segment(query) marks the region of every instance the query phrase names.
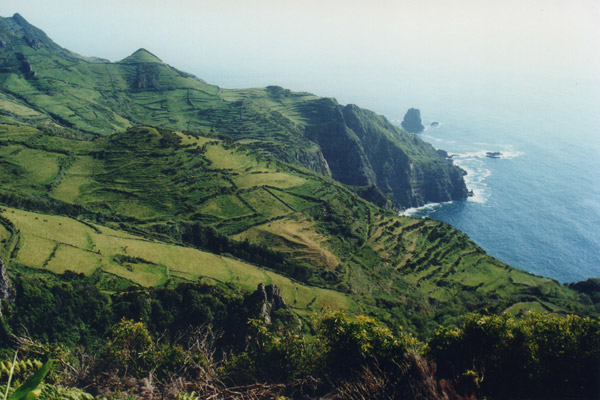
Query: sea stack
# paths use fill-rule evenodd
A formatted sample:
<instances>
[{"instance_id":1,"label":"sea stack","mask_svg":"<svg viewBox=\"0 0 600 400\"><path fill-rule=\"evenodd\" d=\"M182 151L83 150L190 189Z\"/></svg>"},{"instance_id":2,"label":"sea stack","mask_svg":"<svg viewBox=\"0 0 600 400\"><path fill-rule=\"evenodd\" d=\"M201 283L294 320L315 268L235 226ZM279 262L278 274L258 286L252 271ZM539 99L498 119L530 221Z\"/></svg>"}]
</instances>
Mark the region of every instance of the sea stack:
<instances>
[{"instance_id":1,"label":"sea stack","mask_svg":"<svg viewBox=\"0 0 600 400\"><path fill-rule=\"evenodd\" d=\"M420 109L410 108L406 113L403 120L401 124L404 129L408 132L413 133L418 133L423 131L424 127L422 124L420 114Z\"/></svg>"}]
</instances>

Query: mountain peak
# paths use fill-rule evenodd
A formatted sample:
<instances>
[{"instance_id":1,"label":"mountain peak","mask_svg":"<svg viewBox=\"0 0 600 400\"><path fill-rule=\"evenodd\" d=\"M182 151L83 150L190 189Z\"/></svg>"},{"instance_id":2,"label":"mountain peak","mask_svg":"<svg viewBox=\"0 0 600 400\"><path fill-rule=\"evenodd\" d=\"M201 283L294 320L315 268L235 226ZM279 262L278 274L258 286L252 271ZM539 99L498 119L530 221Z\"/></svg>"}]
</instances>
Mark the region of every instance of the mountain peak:
<instances>
[{"instance_id":1,"label":"mountain peak","mask_svg":"<svg viewBox=\"0 0 600 400\"><path fill-rule=\"evenodd\" d=\"M149 51L143 48L141 48L132 53L131 55L120 61L120 63L156 63L163 64L162 60L161 60L155 55Z\"/></svg>"},{"instance_id":2,"label":"mountain peak","mask_svg":"<svg viewBox=\"0 0 600 400\"><path fill-rule=\"evenodd\" d=\"M18 13L15 13L12 17L13 20L20 25L30 25L22 15Z\"/></svg>"},{"instance_id":3,"label":"mountain peak","mask_svg":"<svg viewBox=\"0 0 600 400\"><path fill-rule=\"evenodd\" d=\"M26 45L36 50L43 48L51 50L62 49L57 45L41 30L32 25L19 13L15 13L11 18L0 18L1 29L5 32L6 36L4 38L7 42L20 41L24 41Z\"/></svg>"}]
</instances>

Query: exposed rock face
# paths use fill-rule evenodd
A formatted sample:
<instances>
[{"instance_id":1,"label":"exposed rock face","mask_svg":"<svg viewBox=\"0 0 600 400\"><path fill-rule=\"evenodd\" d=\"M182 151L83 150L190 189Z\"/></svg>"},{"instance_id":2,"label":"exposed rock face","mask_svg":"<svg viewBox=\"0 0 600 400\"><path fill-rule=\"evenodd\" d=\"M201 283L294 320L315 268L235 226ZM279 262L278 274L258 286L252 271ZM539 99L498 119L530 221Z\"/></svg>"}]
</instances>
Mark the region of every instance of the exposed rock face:
<instances>
[{"instance_id":1,"label":"exposed rock face","mask_svg":"<svg viewBox=\"0 0 600 400\"><path fill-rule=\"evenodd\" d=\"M305 135L319 145L330 169L333 178L345 184L356 186L368 186L376 183L376 175L360 142L360 138L347 126L340 106L332 100L324 98L307 104L305 111L312 114L316 123L306 126Z\"/></svg>"},{"instance_id":2,"label":"exposed rock face","mask_svg":"<svg viewBox=\"0 0 600 400\"><path fill-rule=\"evenodd\" d=\"M304 151L301 149L295 153L295 159L303 165L310 169L323 175L328 177L332 177L331 171L329 167L328 163L321 151L312 152L308 151Z\"/></svg>"},{"instance_id":3,"label":"exposed rock face","mask_svg":"<svg viewBox=\"0 0 600 400\"><path fill-rule=\"evenodd\" d=\"M306 115L310 115L313 123L306 126L305 135L319 145L328 164L333 178L347 185L366 187L375 186L399 208L420 206L428 202L435 202L466 199L468 193L463 179L464 171L453 165L446 152L437 152L433 147L414 136L404 133L383 117L353 105L341 106L331 99L320 99L307 103L303 111ZM378 204L386 204L380 200Z\"/></svg>"},{"instance_id":4,"label":"exposed rock face","mask_svg":"<svg viewBox=\"0 0 600 400\"><path fill-rule=\"evenodd\" d=\"M420 114L420 109L410 108L406 113L403 120L401 124L404 129L408 132L412 133L416 133L420 132L424 130L424 126L422 124Z\"/></svg>"},{"instance_id":5,"label":"exposed rock face","mask_svg":"<svg viewBox=\"0 0 600 400\"><path fill-rule=\"evenodd\" d=\"M19 71L24 75L26 79L30 79L36 76L36 71L34 71L29 61L25 55L21 53L17 53L15 56L19 62Z\"/></svg>"},{"instance_id":6,"label":"exposed rock face","mask_svg":"<svg viewBox=\"0 0 600 400\"><path fill-rule=\"evenodd\" d=\"M255 308L259 317L264 320L266 324L270 324L272 319L271 314L273 311L287 307L283 298L281 295L281 291L279 287L271 284L266 286L262 283L260 283L257 289L247 300L252 308Z\"/></svg>"},{"instance_id":7,"label":"exposed rock face","mask_svg":"<svg viewBox=\"0 0 600 400\"><path fill-rule=\"evenodd\" d=\"M159 74L158 65L146 63L138 65L137 69L137 73L135 85L135 89L141 90L156 89L158 86L158 78Z\"/></svg>"},{"instance_id":8,"label":"exposed rock face","mask_svg":"<svg viewBox=\"0 0 600 400\"><path fill-rule=\"evenodd\" d=\"M15 291L9 279L4 262L0 258L0 305L2 300L14 301L15 297ZM0 316L2 315L2 310L0 306Z\"/></svg>"},{"instance_id":9,"label":"exposed rock face","mask_svg":"<svg viewBox=\"0 0 600 400\"><path fill-rule=\"evenodd\" d=\"M383 193L378 187L374 185L363 187L353 187L352 190L362 198L373 203L378 206L385 209L394 209L394 205L390 198Z\"/></svg>"},{"instance_id":10,"label":"exposed rock face","mask_svg":"<svg viewBox=\"0 0 600 400\"><path fill-rule=\"evenodd\" d=\"M45 33L28 23L20 14L16 13L11 19L13 23L12 26L12 31L17 35L23 38L23 39L32 49L37 50L43 47L51 48L51 42L48 38Z\"/></svg>"}]
</instances>

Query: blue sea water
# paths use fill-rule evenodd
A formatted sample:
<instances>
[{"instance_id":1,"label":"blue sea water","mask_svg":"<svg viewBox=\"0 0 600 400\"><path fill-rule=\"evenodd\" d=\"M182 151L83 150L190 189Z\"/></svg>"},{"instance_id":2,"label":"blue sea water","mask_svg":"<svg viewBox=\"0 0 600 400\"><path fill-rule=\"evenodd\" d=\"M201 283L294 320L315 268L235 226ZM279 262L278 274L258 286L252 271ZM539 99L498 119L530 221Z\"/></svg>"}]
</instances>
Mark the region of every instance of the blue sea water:
<instances>
[{"instance_id":1,"label":"blue sea water","mask_svg":"<svg viewBox=\"0 0 600 400\"><path fill-rule=\"evenodd\" d=\"M507 92L476 98L476 102L458 102L424 112L425 122L440 121L439 127L429 127L421 135L423 139L453 155L456 163L467 171L466 182L469 189L473 190L474 196L465 201L428 205L419 209L406 210L408 215L427 216L446 222L463 231L491 255L510 265L563 282L570 282L600 276L600 106L597 102L598 96L591 88L572 85L547 87L537 85L530 91ZM503 153L499 159L485 157L489 150ZM531 94L523 97L523 92Z\"/></svg>"}]
</instances>

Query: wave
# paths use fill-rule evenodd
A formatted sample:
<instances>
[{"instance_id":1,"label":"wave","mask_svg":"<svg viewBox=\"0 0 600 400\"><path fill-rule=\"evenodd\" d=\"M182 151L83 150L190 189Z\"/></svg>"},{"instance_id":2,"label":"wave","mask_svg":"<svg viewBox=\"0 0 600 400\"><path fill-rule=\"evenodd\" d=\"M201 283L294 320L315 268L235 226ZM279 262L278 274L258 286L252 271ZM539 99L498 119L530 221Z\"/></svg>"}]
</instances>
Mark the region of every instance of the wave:
<instances>
[{"instance_id":1,"label":"wave","mask_svg":"<svg viewBox=\"0 0 600 400\"><path fill-rule=\"evenodd\" d=\"M464 178L467 188L471 191L472 195L467 198L467 201L475 203L484 204L488 201L492 194L485 180L492 175L492 171L497 160L510 160L525 155L523 151L515 150L514 145L508 144L481 142L477 142L471 144L480 149L464 152L460 151L456 152L448 152L454 163L456 165L465 170L467 174ZM402 212L402 215L421 216L431 214L440 207L448 203L431 203L422 207L416 208L411 208ZM435 143L435 147L456 147L456 141L435 135L424 133L421 138L431 143ZM494 158L489 156L490 153L494 154Z\"/></svg>"},{"instance_id":2,"label":"wave","mask_svg":"<svg viewBox=\"0 0 600 400\"><path fill-rule=\"evenodd\" d=\"M484 159L488 158L501 159L512 159L523 156L525 153L521 151L514 150L507 146L499 150L497 149L492 150L488 149L479 150L471 152L465 153L451 153L451 157L455 160L468 159ZM487 153L501 153L495 157L489 157Z\"/></svg>"},{"instance_id":3,"label":"wave","mask_svg":"<svg viewBox=\"0 0 600 400\"><path fill-rule=\"evenodd\" d=\"M425 217L432 213L441 207L445 205L452 204L454 201L447 201L449 202L432 203L428 203L422 206L418 207L414 207L406 209L398 213L400 216L415 217Z\"/></svg>"},{"instance_id":4,"label":"wave","mask_svg":"<svg viewBox=\"0 0 600 400\"><path fill-rule=\"evenodd\" d=\"M466 157L455 160L455 164L464 169L467 173L464 178L466 186L473 194L466 200L469 201L482 204L486 203L490 196L485 180L492 174L491 170L485 167L484 161L475 157Z\"/></svg>"}]
</instances>

